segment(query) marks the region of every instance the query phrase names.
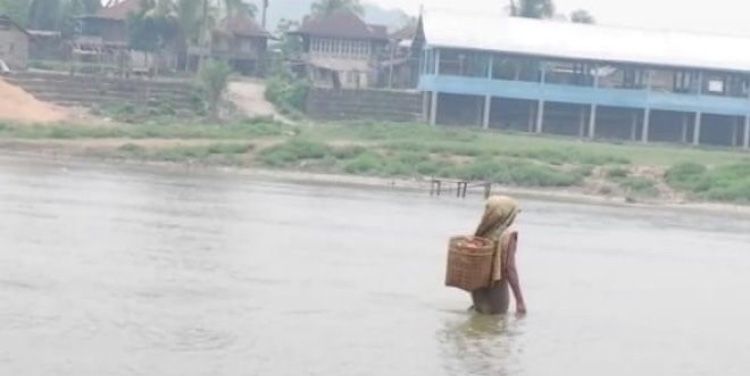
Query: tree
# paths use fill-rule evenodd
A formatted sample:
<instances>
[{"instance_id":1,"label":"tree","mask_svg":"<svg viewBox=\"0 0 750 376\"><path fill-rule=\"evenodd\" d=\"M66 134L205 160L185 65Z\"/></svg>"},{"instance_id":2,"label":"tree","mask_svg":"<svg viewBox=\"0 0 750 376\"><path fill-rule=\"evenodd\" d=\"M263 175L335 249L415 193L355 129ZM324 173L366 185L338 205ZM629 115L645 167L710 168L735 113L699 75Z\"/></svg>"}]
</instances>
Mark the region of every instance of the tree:
<instances>
[{"instance_id":1,"label":"tree","mask_svg":"<svg viewBox=\"0 0 750 376\"><path fill-rule=\"evenodd\" d=\"M33 0L29 6L29 13L27 27L32 29L41 30L60 30L63 11L60 0Z\"/></svg>"},{"instance_id":2,"label":"tree","mask_svg":"<svg viewBox=\"0 0 750 376\"><path fill-rule=\"evenodd\" d=\"M511 8L510 10L511 16L518 17L528 18L545 19L555 17L555 7L552 0L511 0Z\"/></svg>"},{"instance_id":3,"label":"tree","mask_svg":"<svg viewBox=\"0 0 750 376\"><path fill-rule=\"evenodd\" d=\"M202 24L203 0L177 0L175 10L176 22L179 28L179 32L184 44L184 45L197 44L200 38Z\"/></svg>"},{"instance_id":4,"label":"tree","mask_svg":"<svg viewBox=\"0 0 750 376\"><path fill-rule=\"evenodd\" d=\"M299 28L299 22L283 18L279 22L277 26L276 34L280 36L278 46L285 60L286 59L295 56L302 52L302 43L299 37L295 35L290 35L290 32L298 28Z\"/></svg>"},{"instance_id":5,"label":"tree","mask_svg":"<svg viewBox=\"0 0 750 376\"><path fill-rule=\"evenodd\" d=\"M33 29L59 31L66 35L72 33L76 17L83 15L96 13L101 8L101 4L100 0L30 0L27 13L28 17L27 27Z\"/></svg>"},{"instance_id":6,"label":"tree","mask_svg":"<svg viewBox=\"0 0 750 376\"><path fill-rule=\"evenodd\" d=\"M0 14L6 15L16 22L20 24L25 26L27 24L29 12L29 8L31 0L0 0Z\"/></svg>"},{"instance_id":7,"label":"tree","mask_svg":"<svg viewBox=\"0 0 750 376\"><path fill-rule=\"evenodd\" d=\"M179 29L176 5L172 0L142 0L142 8L140 12L129 16L128 22L129 40L131 48L144 52L148 61L149 52L153 54L159 59L163 56L162 52L170 46L174 48L176 44L179 44ZM155 65L150 65L149 68L159 68L160 62Z\"/></svg>"},{"instance_id":8,"label":"tree","mask_svg":"<svg viewBox=\"0 0 750 376\"><path fill-rule=\"evenodd\" d=\"M581 9L575 11L571 13L570 19L572 23L595 24L595 19L588 11Z\"/></svg>"},{"instance_id":9,"label":"tree","mask_svg":"<svg viewBox=\"0 0 750 376\"><path fill-rule=\"evenodd\" d=\"M213 119L218 119L220 105L224 94L228 88L229 78L232 72L231 68L227 63L220 61L210 61L202 67L198 75L199 83L203 91L208 107L210 115Z\"/></svg>"},{"instance_id":10,"label":"tree","mask_svg":"<svg viewBox=\"0 0 750 376\"><path fill-rule=\"evenodd\" d=\"M318 0L311 5L311 12L315 15L327 15L340 10L348 10L360 16L364 16L364 8L359 0Z\"/></svg>"}]
</instances>

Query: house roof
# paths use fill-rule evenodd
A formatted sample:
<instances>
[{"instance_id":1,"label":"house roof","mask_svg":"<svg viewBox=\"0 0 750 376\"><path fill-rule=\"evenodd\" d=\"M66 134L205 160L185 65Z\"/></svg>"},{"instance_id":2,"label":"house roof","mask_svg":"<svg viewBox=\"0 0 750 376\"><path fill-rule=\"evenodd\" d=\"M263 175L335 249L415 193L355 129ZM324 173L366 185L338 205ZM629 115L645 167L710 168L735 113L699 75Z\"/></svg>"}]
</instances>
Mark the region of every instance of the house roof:
<instances>
[{"instance_id":1,"label":"house roof","mask_svg":"<svg viewBox=\"0 0 750 376\"><path fill-rule=\"evenodd\" d=\"M227 32L240 36L249 37L255 37L270 38L271 34L260 26L255 20L247 15L238 14L226 18L221 22L218 28L218 31Z\"/></svg>"},{"instance_id":2,"label":"house roof","mask_svg":"<svg viewBox=\"0 0 750 376\"><path fill-rule=\"evenodd\" d=\"M417 33L417 23L410 22L410 23L397 30L389 35L389 38L393 40L410 40L414 38Z\"/></svg>"},{"instance_id":3,"label":"house roof","mask_svg":"<svg viewBox=\"0 0 750 376\"><path fill-rule=\"evenodd\" d=\"M27 30L30 35L36 38L60 38L62 34L58 31L42 30L34 30L28 29L30 30Z\"/></svg>"},{"instance_id":4,"label":"house roof","mask_svg":"<svg viewBox=\"0 0 750 376\"><path fill-rule=\"evenodd\" d=\"M8 24L11 25L28 36L31 36L27 30L23 27L17 23L10 17L4 14L0 14L0 23Z\"/></svg>"},{"instance_id":5,"label":"house roof","mask_svg":"<svg viewBox=\"0 0 750 376\"><path fill-rule=\"evenodd\" d=\"M425 12L420 21L427 46L493 51L561 58L651 65L750 72L750 39L729 36L602 26L506 17L483 13L437 12Z\"/></svg>"},{"instance_id":6,"label":"house roof","mask_svg":"<svg viewBox=\"0 0 750 376\"><path fill-rule=\"evenodd\" d=\"M109 7L102 8L96 13L96 17L100 18L125 21L130 14L139 13L142 9L142 0L125 0L121 2Z\"/></svg>"},{"instance_id":7,"label":"house roof","mask_svg":"<svg viewBox=\"0 0 750 376\"><path fill-rule=\"evenodd\" d=\"M323 37L333 37L351 39L362 39L387 40L387 27L380 25L370 25L364 22L359 16L348 10L339 10L327 15L323 15L306 18L299 29L294 33L298 34Z\"/></svg>"}]
</instances>

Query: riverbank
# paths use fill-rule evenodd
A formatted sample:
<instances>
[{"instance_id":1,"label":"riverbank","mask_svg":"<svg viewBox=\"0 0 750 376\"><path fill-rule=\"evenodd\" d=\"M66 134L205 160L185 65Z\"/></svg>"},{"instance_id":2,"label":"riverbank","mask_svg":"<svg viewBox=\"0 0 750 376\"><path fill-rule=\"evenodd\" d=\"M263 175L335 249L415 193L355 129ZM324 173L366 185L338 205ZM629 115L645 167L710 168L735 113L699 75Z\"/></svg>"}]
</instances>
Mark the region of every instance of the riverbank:
<instances>
[{"instance_id":1,"label":"riverbank","mask_svg":"<svg viewBox=\"0 0 750 376\"><path fill-rule=\"evenodd\" d=\"M445 128L433 128L415 124L312 124L293 126L259 118L219 125L157 121L135 125L106 124L101 126L68 124L52 126L0 125L0 148L10 152L62 157L72 157L132 163L150 163L230 168L237 171L279 176L288 179L316 182L428 190L431 177L493 182L494 191L526 196L618 204L636 204L709 207L719 204L727 210L750 201L750 161L747 154L733 151L586 142L568 139Z\"/></svg>"}]
</instances>

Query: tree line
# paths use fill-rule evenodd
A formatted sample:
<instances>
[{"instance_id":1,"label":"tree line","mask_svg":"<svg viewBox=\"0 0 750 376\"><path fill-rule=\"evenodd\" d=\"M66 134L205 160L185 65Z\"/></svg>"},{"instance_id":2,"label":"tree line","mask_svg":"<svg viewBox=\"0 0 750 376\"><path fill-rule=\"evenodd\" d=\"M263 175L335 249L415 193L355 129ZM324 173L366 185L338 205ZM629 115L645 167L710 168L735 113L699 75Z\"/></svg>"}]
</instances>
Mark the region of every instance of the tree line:
<instances>
[{"instance_id":1,"label":"tree line","mask_svg":"<svg viewBox=\"0 0 750 376\"><path fill-rule=\"evenodd\" d=\"M585 10L581 9L573 11L569 17L557 13L555 5L552 0L510 0L510 8L509 12L511 16L528 18L543 19L549 19L553 18L568 19L572 22L577 23L591 24L595 23L595 19L591 13Z\"/></svg>"}]
</instances>

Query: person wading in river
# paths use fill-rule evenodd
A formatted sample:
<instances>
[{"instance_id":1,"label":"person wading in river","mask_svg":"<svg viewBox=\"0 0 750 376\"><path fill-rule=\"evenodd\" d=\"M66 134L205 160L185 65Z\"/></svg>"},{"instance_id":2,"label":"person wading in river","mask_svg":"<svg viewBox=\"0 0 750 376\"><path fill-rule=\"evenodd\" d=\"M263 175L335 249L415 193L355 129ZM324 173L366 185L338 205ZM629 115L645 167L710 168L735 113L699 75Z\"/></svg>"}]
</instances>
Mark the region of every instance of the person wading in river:
<instances>
[{"instance_id":1,"label":"person wading in river","mask_svg":"<svg viewBox=\"0 0 750 376\"><path fill-rule=\"evenodd\" d=\"M520 210L516 201L509 197L501 196L493 196L488 199L483 217L476 231L475 236L493 240L496 245L495 257L493 261L492 276L490 286L475 290L471 293L473 302L473 310L483 314L502 314L508 311L510 301L509 286L513 293L516 304L516 310L518 314L526 314L526 308L518 277L515 260L518 238L518 233L512 226Z\"/></svg>"}]
</instances>

